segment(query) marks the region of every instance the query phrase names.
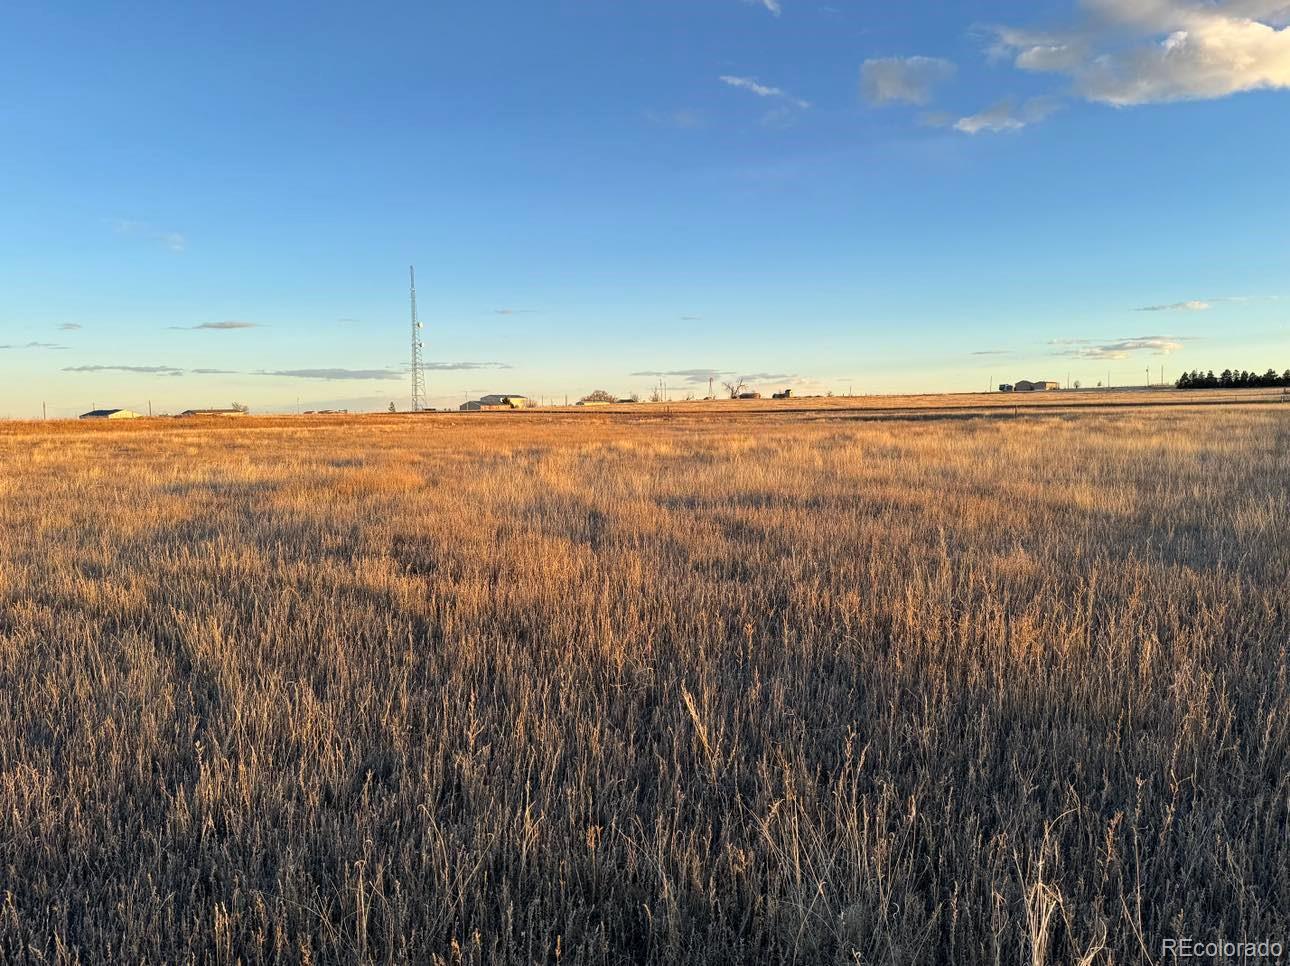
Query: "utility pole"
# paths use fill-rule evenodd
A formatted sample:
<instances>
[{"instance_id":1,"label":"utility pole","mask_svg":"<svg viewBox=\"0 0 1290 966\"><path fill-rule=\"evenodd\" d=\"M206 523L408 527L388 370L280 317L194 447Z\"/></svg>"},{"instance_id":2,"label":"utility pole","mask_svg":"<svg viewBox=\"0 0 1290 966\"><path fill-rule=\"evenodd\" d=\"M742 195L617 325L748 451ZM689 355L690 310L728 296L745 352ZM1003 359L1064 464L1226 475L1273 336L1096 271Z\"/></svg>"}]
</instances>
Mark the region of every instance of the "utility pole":
<instances>
[{"instance_id":1,"label":"utility pole","mask_svg":"<svg viewBox=\"0 0 1290 966\"><path fill-rule=\"evenodd\" d=\"M148 402L148 413L150 419L153 415L151 399Z\"/></svg>"},{"instance_id":2,"label":"utility pole","mask_svg":"<svg viewBox=\"0 0 1290 966\"><path fill-rule=\"evenodd\" d=\"M42 420L47 420L47 404L44 402L42 402Z\"/></svg>"}]
</instances>

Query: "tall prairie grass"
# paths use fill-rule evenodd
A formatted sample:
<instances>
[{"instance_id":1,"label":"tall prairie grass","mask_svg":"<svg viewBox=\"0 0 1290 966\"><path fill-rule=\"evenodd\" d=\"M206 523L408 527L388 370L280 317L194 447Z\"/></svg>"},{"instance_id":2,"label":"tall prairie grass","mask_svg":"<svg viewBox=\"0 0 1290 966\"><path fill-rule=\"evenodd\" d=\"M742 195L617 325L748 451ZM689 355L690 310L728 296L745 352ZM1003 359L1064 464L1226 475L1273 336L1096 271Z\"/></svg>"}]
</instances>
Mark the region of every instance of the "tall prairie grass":
<instances>
[{"instance_id":1,"label":"tall prairie grass","mask_svg":"<svg viewBox=\"0 0 1290 966\"><path fill-rule=\"evenodd\" d=\"M235 426L7 427L0 446L0 960L41 962L1114 963L1158 961L1165 937L1290 938L1290 525L1290 412L1271 406L916 421L813 418L630 420L556 418L251 421Z\"/></svg>"}]
</instances>

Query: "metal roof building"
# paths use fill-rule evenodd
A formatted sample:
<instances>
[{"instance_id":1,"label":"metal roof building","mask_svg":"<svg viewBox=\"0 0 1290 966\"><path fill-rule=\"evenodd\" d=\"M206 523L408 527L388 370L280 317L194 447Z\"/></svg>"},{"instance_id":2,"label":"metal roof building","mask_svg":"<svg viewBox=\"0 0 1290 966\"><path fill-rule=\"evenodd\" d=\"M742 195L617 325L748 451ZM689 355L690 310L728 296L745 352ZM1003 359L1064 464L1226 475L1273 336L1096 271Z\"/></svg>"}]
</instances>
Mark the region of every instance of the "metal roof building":
<instances>
[{"instance_id":1,"label":"metal roof building","mask_svg":"<svg viewBox=\"0 0 1290 966\"><path fill-rule=\"evenodd\" d=\"M484 411L518 409L530 408L533 404L527 397L516 394L488 394L477 400L469 401L458 407L462 411Z\"/></svg>"},{"instance_id":2,"label":"metal roof building","mask_svg":"<svg viewBox=\"0 0 1290 966\"><path fill-rule=\"evenodd\" d=\"M88 419L127 419L142 418L142 415L133 411L125 409L97 409L80 415L79 418L83 420Z\"/></svg>"}]
</instances>

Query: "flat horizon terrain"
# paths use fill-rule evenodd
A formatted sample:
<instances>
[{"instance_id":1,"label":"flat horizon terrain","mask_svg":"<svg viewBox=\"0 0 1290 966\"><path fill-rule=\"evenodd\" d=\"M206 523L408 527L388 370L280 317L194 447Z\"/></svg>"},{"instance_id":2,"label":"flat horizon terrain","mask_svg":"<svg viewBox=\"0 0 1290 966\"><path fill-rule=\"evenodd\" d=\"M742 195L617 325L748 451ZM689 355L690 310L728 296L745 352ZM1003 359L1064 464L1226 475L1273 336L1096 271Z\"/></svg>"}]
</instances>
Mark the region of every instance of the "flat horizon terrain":
<instances>
[{"instance_id":1,"label":"flat horizon terrain","mask_svg":"<svg viewBox=\"0 0 1290 966\"><path fill-rule=\"evenodd\" d=\"M884 419L914 416L921 418L1016 415L1078 411L1257 405L1290 402L1290 393L1280 388L1192 390L1180 390L1170 387L1140 387L1123 389L1092 388L1030 393L952 393L833 396L804 396L781 400L766 398L753 400L701 399L577 406L545 405L522 410L466 412L451 409L388 413L384 410L368 412L251 413L242 417L187 417L181 425L226 428L279 420L318 422L333 425L361 418L364 425L407 418L506 419L577 415L582 418L605 418L750 417L855 417ZM77 432L73 427L93 429L132 427L136 430L172 421L176 416L160 413L154 417L124 420L0 420L0 433Z\"/></svg>"},{"instance_id":2,"label":"flat horizon terrain","mask_svg":"<svg viewBox=\"0 0 1290 966\"><path fill-rule=\"evenodd\" d=\"M1154 963L1165 937L1287 940L1290 929L1290 526L1290 410L1277 392L1088 392L667 404L579 411L0 424L0 960L70 962L214 960L220 962Z\"/></svg>"}]
</instances>

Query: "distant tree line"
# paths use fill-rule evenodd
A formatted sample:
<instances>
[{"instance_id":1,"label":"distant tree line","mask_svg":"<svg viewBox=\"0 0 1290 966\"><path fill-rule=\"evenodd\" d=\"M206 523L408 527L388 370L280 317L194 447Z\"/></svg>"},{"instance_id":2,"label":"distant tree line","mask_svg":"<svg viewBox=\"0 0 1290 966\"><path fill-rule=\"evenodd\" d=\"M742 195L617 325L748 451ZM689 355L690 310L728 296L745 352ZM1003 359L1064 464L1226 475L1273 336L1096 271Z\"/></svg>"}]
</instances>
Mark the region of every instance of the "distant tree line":
<instances>
[{"instance_id":1,"label":"distant tree line","mask_svg":"<svg viewBox=\"0 0 1290 966\"><path fill-rule=\"evenodd\" d=\"M1228 369L1217 375L1211 370L1203 373L1197 370L1182 374L1175 385L1180 389L1251 388L1290 387L1290 368L1280 375L1272 368L1261 374L1242 370L1238 371Z\"/></svg>"}]
</instances>

